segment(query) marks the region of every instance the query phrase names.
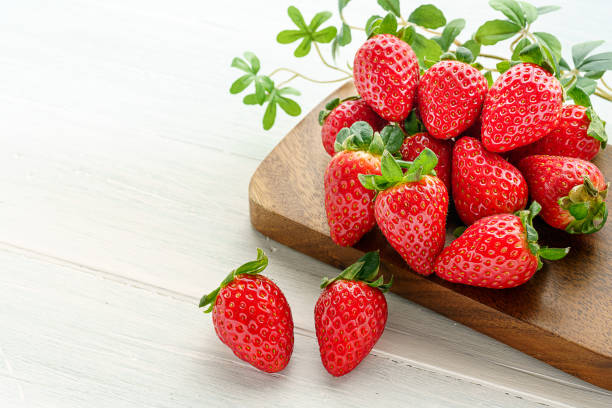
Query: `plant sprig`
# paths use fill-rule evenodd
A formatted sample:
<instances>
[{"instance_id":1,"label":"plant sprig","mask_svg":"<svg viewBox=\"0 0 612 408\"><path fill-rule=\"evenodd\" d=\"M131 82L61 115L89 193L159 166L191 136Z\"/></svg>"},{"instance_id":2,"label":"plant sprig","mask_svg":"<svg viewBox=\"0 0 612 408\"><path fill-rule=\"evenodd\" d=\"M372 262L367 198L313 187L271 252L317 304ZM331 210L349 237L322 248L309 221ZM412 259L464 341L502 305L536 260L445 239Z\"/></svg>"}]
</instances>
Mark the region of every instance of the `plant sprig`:
<instances>
[{"instance_id":1,"label":"plant sprig","mask_svg":"<svg viewBox=\"0 0 612 408\"><path fill-rule=\"evenodd\" d=\"M495 75L502 73L517 63L528 62L540 65L559 78L564 88L566 97L576 104L591 107L590 97L594 95L612 102L612 87L607 84L603 77L606 71L612 70L612 52L592 53L596 48L602 45L604 41L592 41L576 44L571 47L571 66L563 57L561 43L552 33L531 30L533 26L542 15L559 10L559 6L554 5L537 7L525 1L513 0L490 0L488 5L501 13L500 18L484 22L466 41L457 40L467 24L465 19L459 18L448 21L443 12L434 5L426 4L417 7L404 17L399 0L376 0L384 15L373 15L366 19L365 27L349 24L343 12L351 0L337 0L337 10L340 26L322 26L334 15L329 11L322 11L315 14L308 24L300 11L294 6L288 7L287 14L296 27L279 32L276 38L279 44L290 44L300 41L293 53L295 57L301 58L311 53L313 49L325 66L339 75L330 79L316 79L287 67L276 68L267 75L260 74L260 60L251 52L244 53L244 59L234 58L231 65L245 73L231 84L230 93L238 94L250 87L254 90L243 98L244 104L265 106L263 121L263 128L269 130L275 122L278 107L291 116L301 115L300 105L287 95L299 95L298 90L284 85L298 78L315 83L329 83L342 82L352 78L352 67L347 63L345 68L337 64L342 48L352 43L354 31L365 32L366 38L385 33L396 35L411 46L423 71L442 59L456 59L470 64L482 71L491 87ZM483 47L494 45L503 41L509 41L510 56L504 57L482 52ZM325 58L321 47L329 46L333 63ZM283 73L288 75L276 85L272 77ZM491 60L498 61L494 67L484 65Z\"/></svg>"}]
</instances>

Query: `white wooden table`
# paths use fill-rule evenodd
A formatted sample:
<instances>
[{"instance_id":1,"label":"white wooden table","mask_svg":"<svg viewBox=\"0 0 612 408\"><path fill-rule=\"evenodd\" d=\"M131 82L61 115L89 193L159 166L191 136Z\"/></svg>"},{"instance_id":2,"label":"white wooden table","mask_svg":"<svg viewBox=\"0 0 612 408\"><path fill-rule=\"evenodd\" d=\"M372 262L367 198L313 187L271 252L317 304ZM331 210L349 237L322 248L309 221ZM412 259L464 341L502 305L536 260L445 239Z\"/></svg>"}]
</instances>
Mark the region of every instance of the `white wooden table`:
<instances>
[{"instance_id":1,"label":"white wooden table","mask_svg":"<svg viewBox=\"0 0 612 408\"><path fill-rule=\"evenodd\" d=\"M471 407L612 406L612 395L395 295L389 295L390 318L385 333L371 354L356 371L338 380L328 375L320 364L312 318L320 276L337 274L336 270L260 236L250 227L246 187L256 166L297 120L281 115L272 132L261 131L259 110L245 107L227 91L238 71L228 68L232 57L250 49L261 57L264 72L283 64L326 78L333 77L312 57L294 61L291 46L274 45L275 33L290 26L285 1L140 0L3 1L0 14L0 350L0 407L61 407L318 406L452 406ZM283 289L291 305L296 326L295 350L289 368L275 375L264 374L241 362L216 338L210 318L197 309L197 298L215 286L232 268L254 257L257 245L267 250L271 264L267 272ZM564 45L587 40L612 38L609 5L604 2L563 2L564 11L541 18L540 27L560 35ZM449 18L469 17L466 33L496 14L482 2L450 1L435 1ZM304 92L300 100L306 112L335 87L298 83ZM374 1L354 0L346 10L347 17L363 25L365 13L377 9ZM309 18L317 10L336 8L336 1L295 1ZM599 103L605 116L612 118L612 107Z\"/></svg>"}]
</instances>

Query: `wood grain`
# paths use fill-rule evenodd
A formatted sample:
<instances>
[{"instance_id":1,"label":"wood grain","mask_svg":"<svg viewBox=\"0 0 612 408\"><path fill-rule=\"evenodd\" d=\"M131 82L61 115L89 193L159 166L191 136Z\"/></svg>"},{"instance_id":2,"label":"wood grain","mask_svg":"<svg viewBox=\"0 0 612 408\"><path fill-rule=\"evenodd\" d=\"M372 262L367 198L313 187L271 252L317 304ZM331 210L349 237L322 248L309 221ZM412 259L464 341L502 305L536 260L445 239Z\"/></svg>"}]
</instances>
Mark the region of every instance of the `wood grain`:
<instances>
[{"instance_id":1,"label":"wood grain","mask_svg":"<svg viewBox=\"0 0 612 408\"><path fill-rule=\"evenodd\" d=\"M557 247L571 246L572 250L567 258L559 262L549 263L526 284L511 290L492 290L449 283L434 276L424 277L412 272L392 249L378 230L372 231L353 248L340 248L331 241L324 211L323 174L329 160L320 143L320 128L316 119L320 104L292 130L260 165L252 178L249 189L251 220L256 229L275 240L337 267L346 267L366 251L379 249L388 274L394 274L396 282L392 290L396 293L464 324L563 370L604 388L612 389L612 267L612 228L608 227L593 235L576 237L554 231L537 222L542 244ZM612 164L605 153L595 160L604 173L612 174ZM328 98L350 96L356 91L349 82ZM450 214L447 241L452 240L451 231L459 224L456 215Z\"/></svg>"}]
</instances>

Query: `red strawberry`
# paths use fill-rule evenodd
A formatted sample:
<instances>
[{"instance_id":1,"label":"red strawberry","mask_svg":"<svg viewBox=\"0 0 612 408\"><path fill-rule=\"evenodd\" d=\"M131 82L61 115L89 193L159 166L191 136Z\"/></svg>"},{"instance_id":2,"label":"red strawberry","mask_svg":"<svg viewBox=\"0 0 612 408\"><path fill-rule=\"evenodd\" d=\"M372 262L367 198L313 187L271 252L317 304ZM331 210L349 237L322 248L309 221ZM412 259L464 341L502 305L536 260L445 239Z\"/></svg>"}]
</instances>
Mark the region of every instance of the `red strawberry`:
<instances>
[{"instance_id":1,"label":"red strawberry","mask_svg":"<svg viewBox=\"0 0 612 408\"><path fill-rule=\"evenodd\" d=\"M454 60L444 60L435 64L427 70L420 80L418 90L418 105L420 116L430 135L439 139L449 139L459 135L473 124L480 113L482 105L488 90L487 81L480 71L468 64Z\"/></svg>"},{"instance_id":2,"label":"red strawberry","mask_svg":"<svg viewBox=\"0 0 612 408\"><path fill-rule=\"evenodd\" d=\"M445 241L445 226L448 209L448 194L443 182L437 177L430 175L437 163L436 155L429 149L424 149L408 168L405 174L389 152L384 153L382 159L382 175L360 175L360 180L365 187L379 191L375 201L375 217L380 229L390 244L402 257L413 270L426 276L432 273L434 259L442 249Z\"/></svg>"},{"instance_id":3,"label":"red strawberry","mask_svg":"<svg viewBox=\"0 0 612 408\"><path fill-rule=\"evenodd\" d=\"M268 259L260 248L256 260L242 265L227 276L218 288L209 294L202 297L199 307L210 306L204 313L212 312L213 324L218 337L232 350L237 357L266 372L277 372L285 368L291 357L294 342L292 313L285 297L280 289L271 280L259 274L268 265Z\"/></svg>"},{"instance_id":4,"label":"red strawberry","mask_svg":"<svg viewBox=\"0 0 612 408\"><path fill-rule=\"evenodd\" d=\"M322 126L321 133L323 146L331 157L335 154L334 146L337 134L342 128L349 127L354 123L358 121L364 121L370 124L374 131L379 131L385 126L387 122L376 114L364 100L353 97L342 100L338 98L331 100L319 114L319 122Z\"/></svg>"},{"instance_id":5,"label":"red strawberry","mask_svg":"<svg viewBox=\"0 0 612 408\"><path fill-rule=\"evenodd\" d=\"M581 159L557 156L535 155L522 159L518 166L526 178L532 198L542 204L542 210L541 215L545 222L553 227L565 230L570 233L593 233L602 228L607 218L607 209L605 201L607 193L607 185L601 172L594 164Z\"/></svg>"},{"instance_id":6,"label":"red strawberry","mask_svg":"<svg viewBox=\"0 0 612 408\"><path fill-rule=\"evenodd\" d=\"M576 105L567 105L563 107L557 127L549 134L536 142L515 150L511 154L511 161L518 163L522 158L537 154L580 158L586 160L591 160L599 152L600 146L605 147L607 140L605 129L605 124L592 109Z\"/></svg>"},{"instance_id":7,"label":"red strawberry","mask_svg":"<svg viewBox=\"0 0 612 408\"><path fill-rule=\"evenodd\" d=\"M405 42L390 34L381 34L373 37L368 40L360 47L355 56L353 69L355 86L360 96L383 118L389 121L399 122L407 117L411 110L416 97L417 86L419 79L419 66L417 58L411 47Z\"/></svg>"},{"instance_id":8,"label":"red strawberry","mask_svg":"<svg viewBox=\"0 0 612 408\"><path fill-rule=\"evenodd\" d=\"M542 265L540 258L555 260L563 258L568 252L569 248L564 249L541 247L537 244L538 235L532 224L532 220L540 210L540 205L534 201L528 210L522 210L514 214L498 214L480 219L465 230L463 234L442 251L435 263L435 271L438 276L451 282L461 283L469 285L500 289L519 286L529 280Z\"/></svg>"},{"instance_id":9,"label":"red strawberry","mask_svg":"<svg viewBox=\"0 0 612 408\"><path fill-rule=\"evenodd\" d=\"M316 333L322 362L327 371L334 376L342 376L353 370L369 353L383 333L388 316L387 305L384 294L389 288L392 283L383 284L382 276L376 280L379 270L379 257L378 252L371 252L366 254L355 263L347 268L335 278L330 280L325 278L321 286L324 290L317 301L314 312Z\"/></svg>"},{"instance_id":10,"label":"red strawberry","mask_svg":"<svg viewBox=\"0 0 612 408\"><path fill-rule=\"evenodd\" d=\"M495 82L489 91L484 103L482 114L482 142L486 149L493 152L505 152L532 143L550 133L557 124L562 109L563 93L560 82L549 72L537 65L529 63L521 63L512 67L501 75Z\"/></svg>"},{"instance_id":11,"label":"red strawberry","mask_svg":"<svg viewBox=\"0 0 612 408\"><path fill-rule=\"evenodd\" d=\"M404 129L407 134L401 147L400 152L403 160L408 161L414 160L425 148L429 148L435 153L438 158L438 163L435 168L436 174L444 183L448 191L450 191L451 185L451 169L452 141L448 140L439 140L430 136L421 122L417 117L415 110L412 112L403 124Z\"/></svg>"},{"instance_id":12,"label":"red strawberry","mask_svg":"<svg viewBox=\"0 0 612 408\"><path fill-rule=\"evenodd\" d=\"M332 240L337 244L343 246L351 246L360 240L363 235L373 228L375 224L373 200L375 193L363 187L358 178L358 174L380 174L380 156L385 148L394 151L398 151L404 135L399 128L390 126L385 127L381 133L374 133L370 125L365 122L356 122L350 128L344 128L338 133L335 148L338 153L330 161L324 175L325 195L325 207Z\"/></svg>"},{"instance_id":13,"label":"red strawberry","mask_svg":"<svg viewBox=\"0 0 612 408\"><path fill-rule=\"evenodd\" d=\"M518 170L499 155L485 150L480 141L471 137L463 137L456 142L453 149L452 168L452 194L457 212L463 222L469 225L481 218L495 214L510 213L524 208L527 203L528 190L526 181Z\"/></svg>"}]
</instances>

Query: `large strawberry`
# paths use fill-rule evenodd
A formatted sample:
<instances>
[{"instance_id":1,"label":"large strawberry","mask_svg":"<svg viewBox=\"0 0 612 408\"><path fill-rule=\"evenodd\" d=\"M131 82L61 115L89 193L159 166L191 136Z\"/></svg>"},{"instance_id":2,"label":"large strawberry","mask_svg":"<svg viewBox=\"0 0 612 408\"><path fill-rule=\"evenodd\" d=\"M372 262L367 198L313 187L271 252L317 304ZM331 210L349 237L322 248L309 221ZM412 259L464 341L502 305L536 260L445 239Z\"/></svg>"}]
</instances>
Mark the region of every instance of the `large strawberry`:
<instances>
[{"instance_id":1,"label":"large strawberry","mask_svg":"<svg viewBox=\"0 0 612 408\"><path fill-rule=\"evenodd\" d=\"M445 227L448 208L448 193L444 184L435 174L434 169L437 163L437 156L427 147L408 167L405 174L389 152L384 153L382 159L382 175L359 175L360 180L366 188L379 191L375 201L375 218L380 229L390 244L402 257L413 270L420 274L427 275L432 274L434 259L442 249L445 241Z\"/></svg>"},{"instance_id":2,"label":"large strawberry","mask_svg":"<svg viewBox=\"0 0 612 408\"><path fill-rule=\"evenodd\" d=\"M258 274L267 267L268 259L260 248L256 260L244 264L231 272L223 281L219 287L201 299L199 307L209 306L205 313L212 312L213 325L218 336L234 353L237 357L266 372L278 372L288 365L293 349L294 341L292 313L285 297L277 285L264 276Z\"/></svg>"},{"instance_id":3,"label":"large strawberry","mask_svg":"<svg viewBox=\"0 0 612 408\"><path fill-rule=\"evenodd\" d=\"M546 136L533 143L512 151L511 160L517 164L522 158L534 155L547 155L571 157L590 160L599 152L600 146L605 148L607 141L607 136L605 130L605 124L591 108L575 105L565 105L562 110L558 124L555 129Z\"/></svg>"},{"instance_id":4,"label":"large strawberry","mask_svg":"<svg viewBox=\"0 0 612 408\"><path fill-rule=\"evenodd\" d=\"M354 369L369 353L383 333L387 319L387 303L383 294L391 287L391 282L384 284L382 276L377 279L379 268L379 252L371 252L366 254L355 263L347 268L334 279L324 279L321 286L324 289L316 303L314 313L316 333L322 362L327 371L334 376L342 376Z\"/></svg>"},{"instance_id":5,"label":"large strawberry","mask_svg":"<svg viewBox=\"0 0 612 408\"><path fill-rule=\"evenodd\" d=\"M404 130L407 135L400 149L402 159L406 161L413 161L426 148L430 149L435 153L438 158L438 162L435 168L436 174L444 183L449 192L451 188L451 160L453 143L449 140L439 140L432 137L428 134L426 129L418 118L414 109L403 123Z\"/></svg>"},{"instance_id":6,"label":"large strawberry","mask_svg":"<svg viewBox=\"0 0 612 408\"><path fill-rule=\"evenodd\" d=\"M335 154L334 146L337 134L343 127L349 127L354 123L358 121L364 121L370 124L374 131L379 131L388 123L377 115L365 101L356 97L352 97L342 100L336 98L327 103L324 110L321 110L319 114L319 123L322 125L321 134L323 146L331 157Z\"/></svg>"},{"instance_id":7,"label":"large strawberry","mask_svg":"<svg viewBox=\"0 0 612 408\"><path fill-rule=\"evenodd\" d=\"M418 107L421 119L431 136L440 139L450 139L459 135L473 125L480 113L488 88L486 79L480 71L468 64L454 60L443 60L430 67L420 79L418 90Z\"/></svg>"},{"instance_id":8,"label":"large strawberry","mask_svg":"<svg viewBox=\"0 0 612 408\"><path fill-rule=\"evenodd\" d=\"M390 121L398 122L406 118L412 109L416 96L417 86L419 79L419 66L417 58L411 47L405 42L390 34L380 34L369 39L360 47L355 56L353 70L355 86L360 96L383 118Z\"/></svg>"},{"instance_id":9,"label":"large strawberry","mask_svg":"<svg viewBox=\"0 0 612 408\"><path fill-rule=\"evenodd\" d=\"M519 170L505 160L499 155L485 150L479 140L466 136L456 142L453 149L452 168L452 194L457 212L462 221L468 225L483 217L503 213L510 213L524 208L527 204L528 190L526 182Z\"/></svg>"},{"instance_id":10,"label":"large strawberry","mask_svg":"<svg viewBox=\"0 0 612 408\"><path fill-rule=\"evenodd\" d=\"M551 226L576 234L596 232L602 228L607 218L607 209L605 201L608 189L601 171L592 163L581 159L557 156L535 155L527 157L520 161L519 167L528 182L531 196L542 205L541 217Z\"/></svg>"},{"instance_id":11,"label":"large strawberry","mask_svg":"<svg viewBox=\"0 0 612 408\"><path fill-rule=\"evenodd\" d=\"M529 63L519 63L502 74L495 82L489 91L485 100L482 113L482 142L486 149L493 152L505 152L532 143L550 133L556 125L562 109L563 93L560 82L549 72L537 65Z\"/></svg>"},{"instance_id":12,"label":"large strawberry","mask_svg":"<svg viewBox=\"0 0 612 408\"><path fill-rule=\"evenodd\" d=\"M333 157L328 165L324 175L325 197L325 207L332 240L337 244L343 246L352 246L375 225L373 198L376 193L363 187L358 178L358 174L380 174L380 156L385 148L396 153L401 145L403 137L401 130L395 126L387 126L379 133L375 133L369 124L360 121L355 123L349 128L343 128L337 135L335 149L338 153Z\"/></svg>"},{"instance_id":13,"label":"large strawberry","mask_svg":"<svg viewBox=\"0 0 612 408\"><path fill-rule=\"evenodd\" d=\"M569 248L562 249L542 247L538 246L538 235L532 224L532 220L540 210L540 205L534 201L528 210L523 210L514 214L498 214L480 219L465 230L463 234L442 251L435 263L435 273L441 278L453 282L498 289L515 287L527 282L542 265L540 258L555 260L563 258L568 252Z\"/></svg>"}]
</instances>

